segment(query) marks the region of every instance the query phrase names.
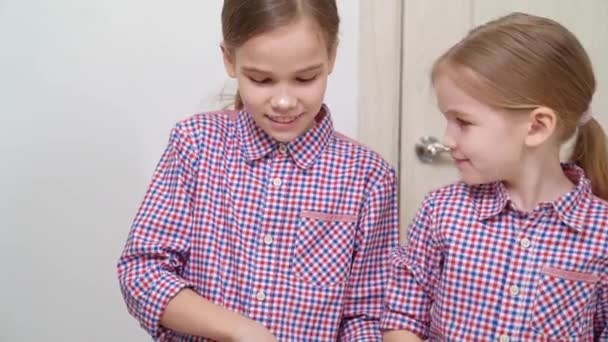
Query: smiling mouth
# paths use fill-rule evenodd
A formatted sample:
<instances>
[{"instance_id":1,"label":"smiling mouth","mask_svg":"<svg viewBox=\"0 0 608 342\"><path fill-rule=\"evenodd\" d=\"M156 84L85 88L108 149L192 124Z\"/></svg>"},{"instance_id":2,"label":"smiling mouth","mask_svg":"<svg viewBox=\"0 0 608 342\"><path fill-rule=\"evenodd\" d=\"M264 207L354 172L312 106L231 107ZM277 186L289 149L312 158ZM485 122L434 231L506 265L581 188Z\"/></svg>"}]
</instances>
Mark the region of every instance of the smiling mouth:
<instances>
[{"instance_id":1,"label":"smiling mouth","mask_svg":"<svg viewBox=\"0 0 608 342\"><path fill-rule=\"evenodd\" d=\"M268 119L274 122L282 124L289 124L294 122L304 114L300 114L298 115L293 116L277 115L265 115Z\"/></svg>"},{"instance_id":2,"label":"smiling mouth","mask_svg":"<svg viewBox=\"0 0 608 342\"><path fill-rule=\"evenodd\" d=\"M465 162L469 160L467 158L463 158L457 157L452 156L452 159L457 163Z\"/></svg>"}]
</instances>

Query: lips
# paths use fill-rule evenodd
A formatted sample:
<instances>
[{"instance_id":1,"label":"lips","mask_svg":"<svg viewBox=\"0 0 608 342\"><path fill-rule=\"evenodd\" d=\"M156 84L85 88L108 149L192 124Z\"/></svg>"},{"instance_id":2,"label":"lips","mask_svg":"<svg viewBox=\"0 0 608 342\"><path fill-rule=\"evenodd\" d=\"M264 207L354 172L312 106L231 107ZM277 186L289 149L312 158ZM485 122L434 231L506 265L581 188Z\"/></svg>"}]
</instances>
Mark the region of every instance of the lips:
<instances>
[{"instance_id":1,"label":"lips","mask_svg":"<svg viewBox=\"0 0 608 342\"><path fill-rule=\"evenodd\" d=\"M454 161L454 162L459 163L465 162L469 159L464 157L458 156L453 155L451 156Z\"/></svg>"},{"instance_id":2,"label":"lips","mask_svg":"<svg viewBox=\"0 0 608 342\"><path fill-rule=\"evenodd\" d=\"M302 116L302 114L298 114L300 115L264 115L271 121L281 124L289 124L295 122L298 118Z\"/></svg>"}]
</instances>

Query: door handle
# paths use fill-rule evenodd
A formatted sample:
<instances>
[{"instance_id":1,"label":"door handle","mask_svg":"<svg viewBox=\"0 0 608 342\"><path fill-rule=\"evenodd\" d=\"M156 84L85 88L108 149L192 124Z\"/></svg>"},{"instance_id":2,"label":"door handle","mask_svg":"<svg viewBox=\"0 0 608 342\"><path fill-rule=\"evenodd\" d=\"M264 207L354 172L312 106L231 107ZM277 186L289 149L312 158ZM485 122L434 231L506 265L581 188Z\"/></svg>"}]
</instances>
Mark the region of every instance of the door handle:
<instances>
[{"instance_id":1,"label":"door handle","mask_svg":"<svg viewBox=\"0 0 608 342\"><path fill-rule=\"evenodd\" d=\"M422 136L419 140L415 145L415 151L417 156L421 162L426 163L432 163L443 153L449 152L450 148L445 145L440 143L438 139L432 136Z\"/></svg>"}]
</instances>

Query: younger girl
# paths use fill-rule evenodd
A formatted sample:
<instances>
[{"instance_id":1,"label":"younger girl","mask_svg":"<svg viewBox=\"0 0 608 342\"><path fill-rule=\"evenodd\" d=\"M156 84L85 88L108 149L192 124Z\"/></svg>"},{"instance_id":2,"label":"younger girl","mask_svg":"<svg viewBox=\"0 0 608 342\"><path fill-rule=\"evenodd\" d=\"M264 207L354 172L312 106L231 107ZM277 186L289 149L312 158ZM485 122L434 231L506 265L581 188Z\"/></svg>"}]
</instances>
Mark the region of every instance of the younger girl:
<instances>
[{"instance_id":1,"label":"younger girl","mask_svg":"<svg viewBox=\"0 0 608 342\"><path fill-rule=\"evenodd\" d=\"M391 167L376 154L334 132L329 108L322 104L328 76L334 65L339 20L335 0L225 0L222 14L223 34L222 50L227 73L238 80L237 111L198 114L177 124L134 222L118 266L120 284L129 311L155 339L166 341L194 341L206 339L238 341L380 341L379 324L391 250L396 247L398 239L395 176Z\"/></svg>"},{"instance_id":2,"label":"younger girl","mask_svg":"<svg viewBox=\"0 0 608 342\"><path fill-rule=\"evenodd\" d=\"M409 230L409 244L396 251L382 324L385 341L402 341L426 339L433 341L608 341L608 203L608 169L605 134L589 108L595 89L595 80L588 56L573 34L552 20L525 14L512 14L478 27L438 59L432 71L432 81L438 97L438 105L447 120L445 139L463 181L429 193ZM569 163L560 164L560 146L575 133L576 143Z\"/></svg>"}]
</instances>

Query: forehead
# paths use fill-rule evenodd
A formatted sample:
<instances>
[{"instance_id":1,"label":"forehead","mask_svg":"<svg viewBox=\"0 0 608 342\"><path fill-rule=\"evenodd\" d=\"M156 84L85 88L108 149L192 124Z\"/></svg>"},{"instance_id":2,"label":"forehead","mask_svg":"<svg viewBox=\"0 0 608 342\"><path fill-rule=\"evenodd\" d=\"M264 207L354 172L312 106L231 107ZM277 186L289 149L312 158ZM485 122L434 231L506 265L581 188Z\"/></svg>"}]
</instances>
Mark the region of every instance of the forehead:
<instances>
[{"instance_id":1,"label":"forehead","mask_svg":"<svg viewBox=\"0 0 608 342\"><path fill-rule=\"evenodd\" d=\"M474 115L478 113L486 112L493 113L498 110L470 95L457 84L448 74L440 73L434 78L433 83L437 98L439 108L443 113L452 112L465 113L470 115Z\"/></svg>"},{"instance_id":2,"label":"forehead","mask_svg":"<svg viewBox=\"0 0 608 342\"><path fill-rule=\"evenodd\" d=\"M254 66L261 69L268 70L295 70L304 68L312 64L325 63L328 59L328 50L323 36L317 24L313 21L309 19L301 19L292 23L264 33L255 36L248 40L242 45L235 49L235 56L237 64L248 66Z\"/></svg>"}]
</instances>

